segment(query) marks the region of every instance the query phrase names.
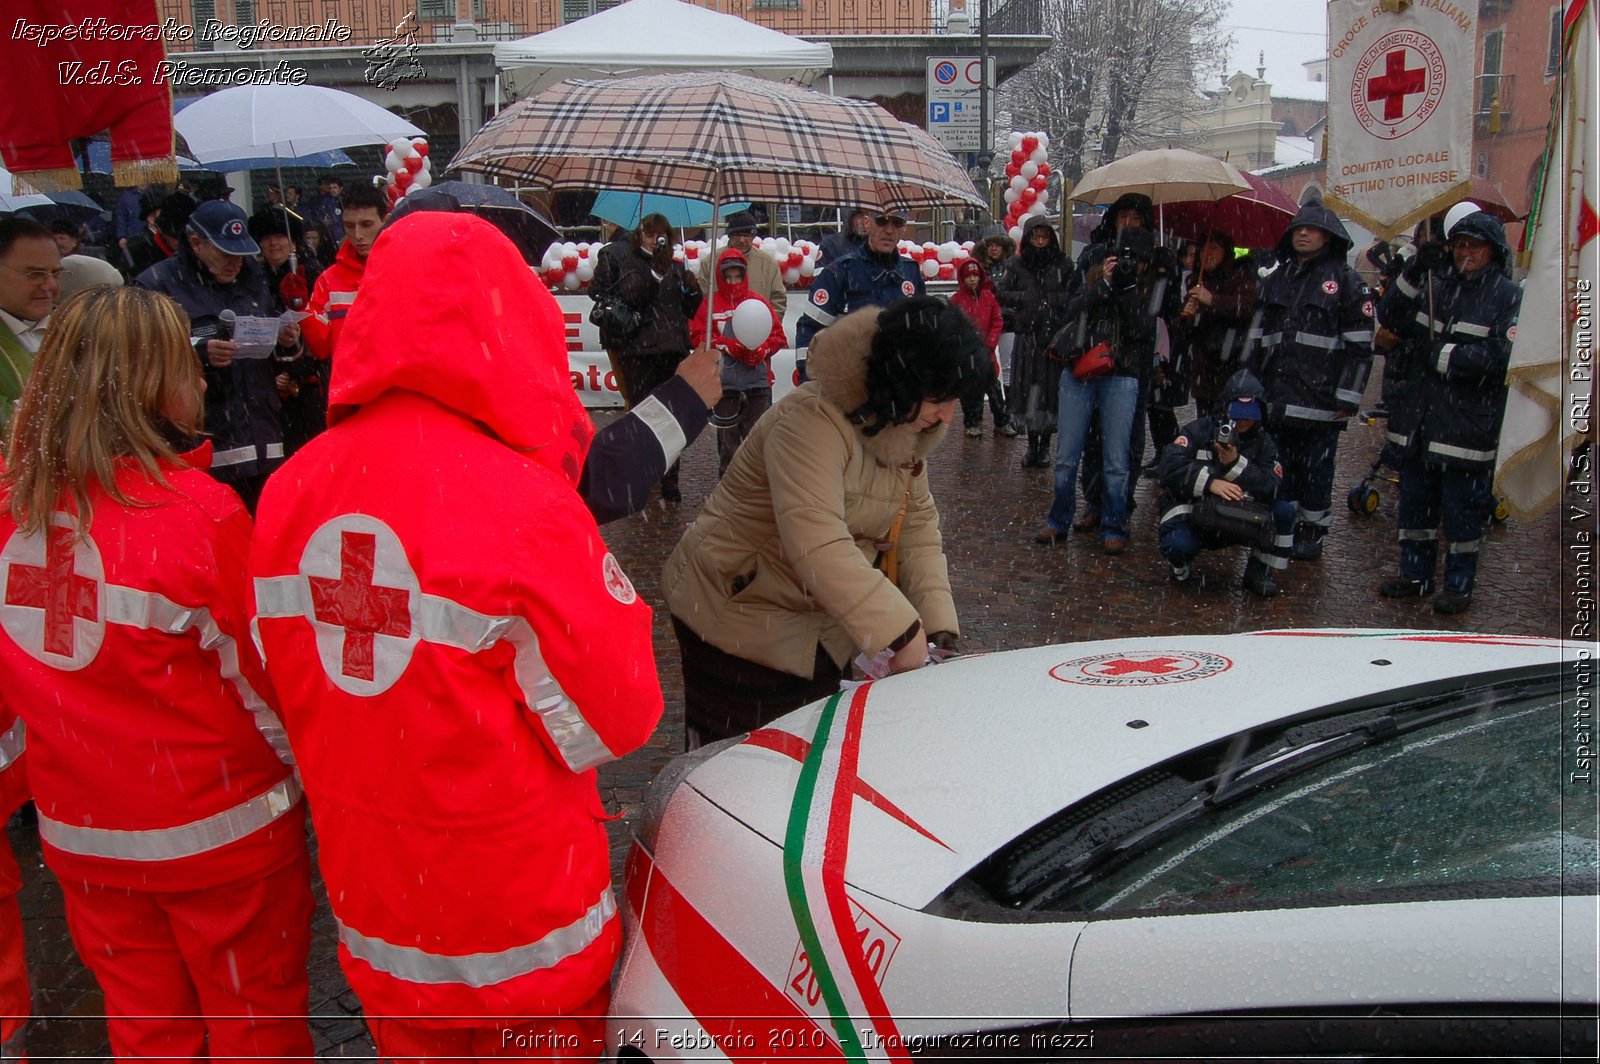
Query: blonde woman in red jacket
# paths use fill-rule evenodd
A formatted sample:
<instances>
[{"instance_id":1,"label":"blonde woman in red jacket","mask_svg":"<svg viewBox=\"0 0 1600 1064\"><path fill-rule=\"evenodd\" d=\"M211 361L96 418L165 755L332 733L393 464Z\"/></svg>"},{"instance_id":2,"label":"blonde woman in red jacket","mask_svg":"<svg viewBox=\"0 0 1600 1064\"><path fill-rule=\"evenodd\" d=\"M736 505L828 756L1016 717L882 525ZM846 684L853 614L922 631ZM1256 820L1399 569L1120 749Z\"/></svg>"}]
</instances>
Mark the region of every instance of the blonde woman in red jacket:
<instances>
[{"instance_id":1,"label":"blonde woman in red jacket","mask_svg":"<svg viewBox=\"0 0 1600 1064\"><path fill-rule=\"evenodd\" d=\"M311 901L301 793L247 628L246 559L252 524L237 494L205 474L210 445L195 446L203 386L182 311L167 297L141 289L94 287L59 306L20 401L0 491L0 659L5 703L26 721L29 772L46 862L62 883L69 927L79 954L102 987L112 1050L118 1058L291 1058L309 1055L307 960Z\"/></svg>"}]
</instances>

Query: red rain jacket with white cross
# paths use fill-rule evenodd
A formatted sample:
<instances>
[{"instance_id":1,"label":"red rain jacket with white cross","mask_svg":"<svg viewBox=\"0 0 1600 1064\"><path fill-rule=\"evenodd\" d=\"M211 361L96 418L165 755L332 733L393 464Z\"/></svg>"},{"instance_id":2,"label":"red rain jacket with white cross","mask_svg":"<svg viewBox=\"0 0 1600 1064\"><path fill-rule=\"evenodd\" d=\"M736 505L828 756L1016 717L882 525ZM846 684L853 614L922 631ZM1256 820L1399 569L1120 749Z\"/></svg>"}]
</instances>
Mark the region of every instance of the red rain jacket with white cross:
<instances>
[{"instance_id":1,"label":"red rain jacket with white cross","mask_svg":"<svg viewBox=\"0 0 1600 1064\"><path fill-rule=\"evenodd\" d=\"M117 465L117 485L140 506L120 505L94 483L88 536L74 541L78 521L70 504L52 515L47 531L23 536L0 499L0 673L5 676L5 703L26 722L27 778L36 801L46 861L61 879L149 890L193 890L268 872L293 859L305 840L286 742L248 632L246 562L252 524L237 495L204 472L211 454L208 444L183 458L190 466L164 465L164 487L126 458Z\"/></svg>"},{"instance_id":2,"label":"red rain jacket with white cross","mask_svg":"<svg viewBox=\"0 0 1600 1064\"><path fill-rule=\"evenodd\" d=\"M269 482L261 500L251 561L258 635L306 786L346 974L368 1012L442 1026L475 1024L498 1017L561 1013L587 1001L609 978L620 937L594 767L644 743L663 708L652 654L651 614L603 542L575 488L593 429L570 384L561 312L512 245L489 224L470 215L421 212L381 233L345 328L331 377L329 430L309 443Z\"/></svg>"}]
</instances>

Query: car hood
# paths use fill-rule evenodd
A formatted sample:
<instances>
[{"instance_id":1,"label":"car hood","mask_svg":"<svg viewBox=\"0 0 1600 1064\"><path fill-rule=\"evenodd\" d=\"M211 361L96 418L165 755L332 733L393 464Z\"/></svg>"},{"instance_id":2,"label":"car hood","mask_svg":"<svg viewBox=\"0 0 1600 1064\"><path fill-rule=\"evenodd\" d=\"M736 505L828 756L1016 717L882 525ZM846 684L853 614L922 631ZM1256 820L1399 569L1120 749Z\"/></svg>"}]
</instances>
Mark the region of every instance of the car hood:
<instances>
[{"instance_id":1,"label":"car hood","mask_svg":"<svg viewBox=\"0 0 1600 1064\"><path fill-rule=\"evenodd\" d=\"M797 826L827 824L827 848L845 847L845 878L854 887L919 910L995 850L1059 810L1147 767L1253 727L1360 700L1389 701L1388 691L1412 696L1476 677L1552 666L1563 658L1559 640L1438 632L1289 630L1223 636L1157 637L1060 645L967 657L846 692L826 722L824 749L834 750L816 781L801 776L828 702L799 709L693 769L685 782L727 813L777 845L798 845ZM819 802L831 802L831 819L814 816Z\"/></svg>"}]
</instances>

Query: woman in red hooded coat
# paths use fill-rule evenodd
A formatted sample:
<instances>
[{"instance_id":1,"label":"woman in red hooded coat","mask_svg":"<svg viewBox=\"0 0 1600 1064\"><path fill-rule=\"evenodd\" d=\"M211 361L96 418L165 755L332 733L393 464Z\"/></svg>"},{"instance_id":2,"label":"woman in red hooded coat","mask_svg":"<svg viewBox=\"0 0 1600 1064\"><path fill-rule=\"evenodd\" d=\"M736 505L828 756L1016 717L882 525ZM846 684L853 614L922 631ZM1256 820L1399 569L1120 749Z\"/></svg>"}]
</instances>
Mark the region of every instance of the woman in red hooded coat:
<instances>
[{"instance_id":1,"label":"woman in red hooded coat","mask_svg":"<svg viewBox=\"0 0 1600 1064\"><path fill-rule=\"evenodd\" d=\"M957 270L958 289L950 301L963 312L974 325L990 351L995 352L1004 328L1003 314L987 272L977 260L968 258ZM982 405L987 395L997 434L1015 436L1016 432L1002 432L1011 425L998 375L999 362L996 356L994 374L986 385L976 384L961 397L964 425L967 437L981 437Z\"/></svg>"},{"instance_id":2,"label":"woman in red hooded coat","mask_svg":"<svg viewBox=\"0 0 1600 1064\"><path fill-rule=\"evenodd\" d=\"M250 563L259 636L306 786L344 972L362 1002L380 1057L599 1056L610 976L621 939L595 767L645 742L663 709L651 644L651 612L605 545L575 489L593 430L569 380L562 313L510 242L492 225L472 215L418 212L385 229L372 248L358 299L346 320L330 382L330 426L284 465L263 493Z\"/></svg>"},{"instance_id":3,"label":"woman in red hooded coat","mask_svg":"<svg viewBox=\"0 0 1600 1064\"><path fill-rule=\"evenodd\" d=\"M722 352L720 367L724 404L737 404L741 416L735 425L719 425L717 436L719 459L719 477L726 471L740 445L772 402L770 358L787 344L780 317L772 305L749 288L747 259L738 249L728 246L718 257L718 279L712 303L713 346ZM731 324L736 308L750 300L761 303L771 319L771 327L765 339L755 347L747 346L734 335ZM698 349L706 339L706 319L703 309L690 320L691 346Z\"/></svg>"}]
</instances>

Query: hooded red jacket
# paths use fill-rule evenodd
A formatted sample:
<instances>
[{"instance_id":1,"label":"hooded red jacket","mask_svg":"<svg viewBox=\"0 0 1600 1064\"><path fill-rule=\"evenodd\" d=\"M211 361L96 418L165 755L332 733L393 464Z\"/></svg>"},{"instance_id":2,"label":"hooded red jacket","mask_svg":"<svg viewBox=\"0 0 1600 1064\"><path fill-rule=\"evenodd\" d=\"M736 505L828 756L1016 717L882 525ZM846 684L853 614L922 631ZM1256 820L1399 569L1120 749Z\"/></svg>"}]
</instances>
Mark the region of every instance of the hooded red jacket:
<instances>
[{"instance_id":1,"label":"hooded red jacket","mask_svg":"<svg viewBox=\"0 0 1600 1064\"><path fill-rule=\"evenodd\" d=\"M784 347L787 342L780 317L768 301L752 291L748 284L748 267L746 257L735 248L729 247L720 252L717 262L718 275L713 299L712 314L717 346L726 350L729 355L748 366L758 366ZM729 323L736 308L751 297L767 306L772 316L772 328L767 338L755 348L747 347L729 332ZM705 340L706 317L703 308L690 319L691 348L699 348ZM736 261L746 268L746 279L735 285L727 285L722 280L721 271L729 261Z\"/></svg>"},{"instance_id":2,"label":"hooded red jacket","mask_svg":"<svg viewBox=\"0 0 1600 1064\"><path fill-rule=\"evenodd\" d=\"M6 677L4 701L26 721L27 777L37 803L46 860L61 879L149 890L194 890L271 870L293 859L304 842L303 818L293 814L300 792L247 628L248 585L243 571L252 527L238 496L206 474L210 444L184 458L196 467L168 466L163 487L127 459L116 469L119 488L142 505L120 505L95 484L91 488L92 519L87 537L74 543L75 518L67 507L53 515L48 532L22 536L0 499L0 673Z\"/></svg>"},{"instance_id":3,"label":"hooded red jacket","mask_svg":"<svg viewBox=\"0 0 1600 1064\"><path fill-rule=\"evenodd\" d=\"M329 430L306 445L266 486L251 556L258 634L308 792L345 973L370 1013L444 1026L481 1024L496 1017L561 1013L584 1003L608 980L620 939L594 767L646 741L663 707L652 654L651 618L574 490L593 429L569 382L562 313L514 248L492 225L470 215L419 212L380 234L332 369Z\"/></svg>"},{"instance_id":4,"label":"hooded red jacket","mask_svg":"<svg viewBox=\"0 0 1600 1064\"><path fill-rule=\"evenodd\" d=\"M951 297L951 303L963 311L979 332L987 346L992 350L996 347L1004 329L1003 314L992 284L985 270L974 259L964 261L958 272L958 289ZM966 276L974 272L980 277L980 284L976 295L966 289L964 282Z\"/></svg>"}]
</instances>

